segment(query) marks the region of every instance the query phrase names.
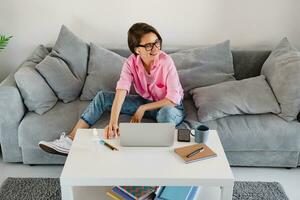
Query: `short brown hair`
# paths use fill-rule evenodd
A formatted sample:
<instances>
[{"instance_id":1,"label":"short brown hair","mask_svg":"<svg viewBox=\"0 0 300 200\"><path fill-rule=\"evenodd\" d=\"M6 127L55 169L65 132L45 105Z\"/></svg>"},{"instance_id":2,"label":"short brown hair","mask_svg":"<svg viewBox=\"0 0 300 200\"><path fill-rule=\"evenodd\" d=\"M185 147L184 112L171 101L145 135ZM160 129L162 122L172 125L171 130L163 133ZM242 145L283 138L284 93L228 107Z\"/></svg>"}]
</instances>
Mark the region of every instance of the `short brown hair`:
<instances>
[{"instance_id":1,"label":"short brown hair","mask_svg":"<svg viewBox=\"0 0 300 200\"><path fill-rule=\"evenodd\" d=\"M137 55L136 51L135 53L135 48L139 46L142 37L146 34L151 32L155 34L161 42L162 45L162 39L160 35L156 29L150 25L145 23L143 23L139 22L141 23L136 23L132 25L128 31L128 46L131 52Z\"/></svg>"}]
</instances>

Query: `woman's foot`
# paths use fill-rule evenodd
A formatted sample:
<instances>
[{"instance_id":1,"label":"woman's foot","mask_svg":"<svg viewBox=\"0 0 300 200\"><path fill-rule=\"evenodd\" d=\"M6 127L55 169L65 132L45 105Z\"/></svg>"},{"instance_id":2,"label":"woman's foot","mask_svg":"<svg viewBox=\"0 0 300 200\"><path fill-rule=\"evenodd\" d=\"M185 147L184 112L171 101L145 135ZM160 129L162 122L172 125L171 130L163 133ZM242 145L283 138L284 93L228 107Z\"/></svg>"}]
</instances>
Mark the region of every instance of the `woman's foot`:
<instances>
[{"instance_id":1,"label":"woman's foot","mask_svg":"<svg viewBox=\"0 0 300 200\"><path fill-rule=\"evenodd\" d=\"M46 141L40 141L39 143L39 147L46 152L53 154L64 155L62 156L67 156L69 152L73 142L71 138L69 137L63 132L60 137L60 138L53 141L48 142Z\"/></svg>"}]
</instances>

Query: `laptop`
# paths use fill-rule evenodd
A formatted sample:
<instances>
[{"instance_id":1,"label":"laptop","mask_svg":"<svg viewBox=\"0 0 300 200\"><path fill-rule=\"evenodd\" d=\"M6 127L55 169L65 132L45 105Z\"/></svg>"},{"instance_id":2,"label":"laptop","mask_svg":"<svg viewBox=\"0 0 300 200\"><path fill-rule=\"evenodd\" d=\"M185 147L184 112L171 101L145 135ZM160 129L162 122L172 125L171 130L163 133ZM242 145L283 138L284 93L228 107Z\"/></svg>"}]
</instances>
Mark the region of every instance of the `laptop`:
<instances>
[{"instance_id":1,"label":"laptop","mask_svg":"<svg viewBox=\"0 0 300 200\"><path fill-rule=\"evenodd\" d=\"M119 125L120 137L120 142L121 146L130 147L158 147L169 146L173 145L174 141L175 129L175 125L172 123L120 123Z\"/></svg>"}]
</instances>

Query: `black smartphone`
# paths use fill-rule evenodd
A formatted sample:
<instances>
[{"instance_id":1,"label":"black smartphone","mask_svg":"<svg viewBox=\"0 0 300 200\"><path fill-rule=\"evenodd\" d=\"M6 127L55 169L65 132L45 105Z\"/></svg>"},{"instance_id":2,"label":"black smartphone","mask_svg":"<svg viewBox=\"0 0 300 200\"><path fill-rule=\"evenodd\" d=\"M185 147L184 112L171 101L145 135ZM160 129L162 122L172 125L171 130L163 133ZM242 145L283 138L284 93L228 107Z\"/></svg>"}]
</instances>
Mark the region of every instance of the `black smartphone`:
<instances>
[{"instance_id":1,"label":"black smartphone","mask_svg":"<svg viewBox=\"0 0 300 200\"><path fill-rule=\"evenodd\" d=\"M191 131L188 129L178 129L178 135L177 140L180 142L190 142L190 135Z\"/></svg>"}]
</instances>

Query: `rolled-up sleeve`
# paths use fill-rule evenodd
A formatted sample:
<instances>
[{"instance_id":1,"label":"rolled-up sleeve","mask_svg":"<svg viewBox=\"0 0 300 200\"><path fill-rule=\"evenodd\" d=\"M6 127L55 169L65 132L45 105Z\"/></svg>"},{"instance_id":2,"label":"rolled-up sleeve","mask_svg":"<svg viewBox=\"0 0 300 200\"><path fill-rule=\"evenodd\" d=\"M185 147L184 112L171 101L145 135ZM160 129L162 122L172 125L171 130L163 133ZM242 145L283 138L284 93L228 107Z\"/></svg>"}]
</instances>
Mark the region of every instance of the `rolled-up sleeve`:
<instances>
[{"instance_id":1,"label":"rolled-up sleeve","mask_svg":"<svg viewBox=\"0 0 300 200\"><path fill-rule=\"evenodd\" d=\"M127 95L130 91L130 89L133 79L133 77L132 72L131 72L129 63L126 61L123 66L122 69L119 80L118 81L116 87L116 89L124 89L127 91Z\"/></svg>"},{"instance_id":2,"label":"rolled-up sleeve","mask_svg":"<svg viewBox=\"0 0 300 200\"><path fill-rule=\"evenodd\" d=\"M180 83L178 74L175 66L173 62L171 62L169 73L168 73L166 82L167 88L167 93L165 98L169 99L169 100L178 105L179 105L181 101L183 98L183 91Z\"/></svg>"}]
</instances>

